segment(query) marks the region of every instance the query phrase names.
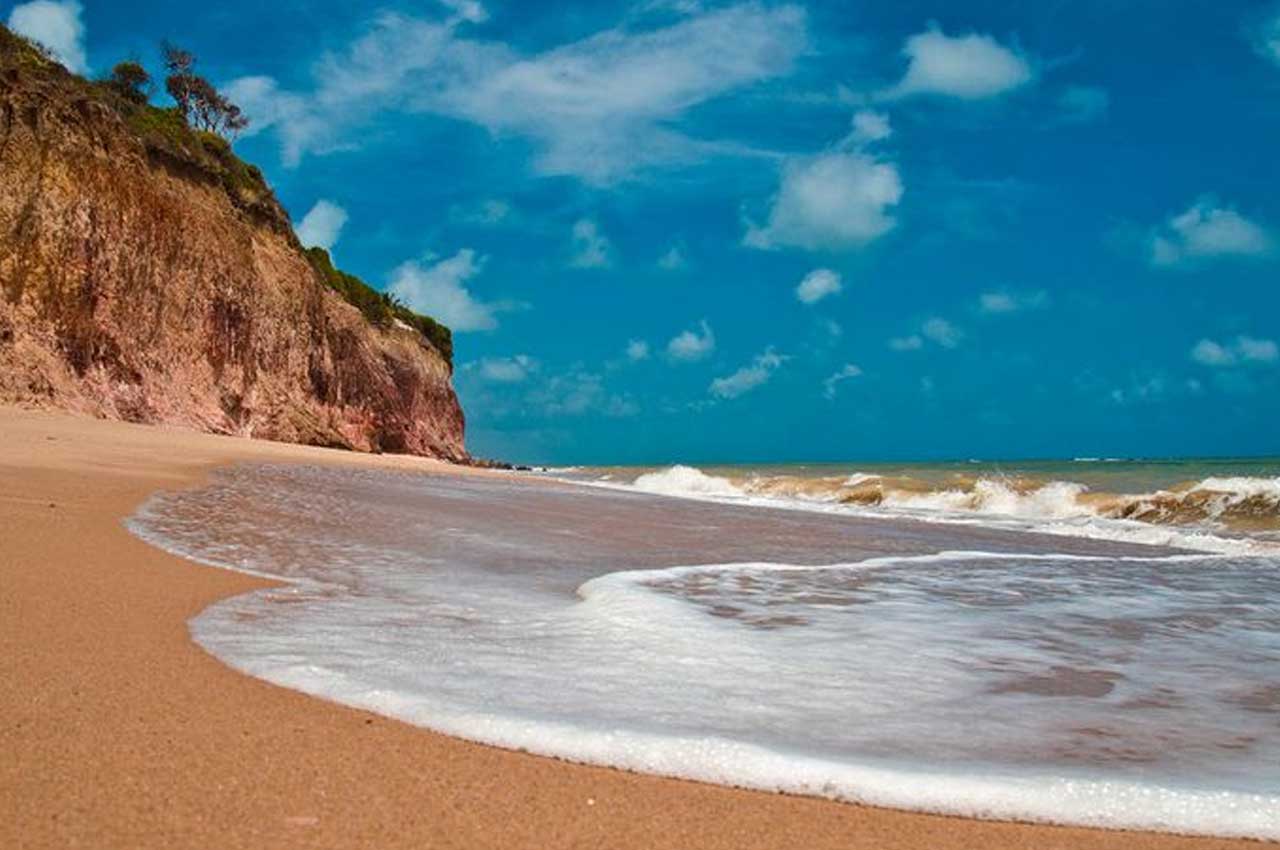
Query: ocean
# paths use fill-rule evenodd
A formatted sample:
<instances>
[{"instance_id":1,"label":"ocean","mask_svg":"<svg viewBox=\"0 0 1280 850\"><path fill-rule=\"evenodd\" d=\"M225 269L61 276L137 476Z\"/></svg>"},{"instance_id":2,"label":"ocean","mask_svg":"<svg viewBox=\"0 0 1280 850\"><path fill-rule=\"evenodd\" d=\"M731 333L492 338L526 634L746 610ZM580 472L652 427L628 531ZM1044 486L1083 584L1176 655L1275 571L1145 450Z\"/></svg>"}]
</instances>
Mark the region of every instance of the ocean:
<instances>
[{"instance_id":1,"label":"ocean","mask_svg":"<svg viewBox=\"0 0 1280 850\"><path fill-rule=\"evenodd\" d=\"M128 521L133 532L162 548L203 562L280 579L286 585L218 602L191 622L193 639L234 668L275 683L468 739L578 761L713 782L950 814L1280 839L1280 460L1082 461L1055 463L559 469L506 477L435 475L297 466L242 466L221 471L203 488L156 495Z\"/></svg>"}]
</instances>

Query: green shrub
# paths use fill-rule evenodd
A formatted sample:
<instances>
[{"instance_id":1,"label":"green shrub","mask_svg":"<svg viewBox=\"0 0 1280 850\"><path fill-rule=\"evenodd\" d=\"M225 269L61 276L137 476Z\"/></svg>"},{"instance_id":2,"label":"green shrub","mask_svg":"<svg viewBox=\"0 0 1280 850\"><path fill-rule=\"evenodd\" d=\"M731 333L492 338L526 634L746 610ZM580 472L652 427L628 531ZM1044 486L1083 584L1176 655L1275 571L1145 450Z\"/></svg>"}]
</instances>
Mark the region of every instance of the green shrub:
<instances>
[{"instance_id":1,"label":"green shrub","mask_svg":"<svg viewBox=\"0 0 1280 850\"><path fill-rule=\"evenodd\" d=\"M306 255L313 268L326 284L359 310L371 324L381 327L389 327L394 321L399 320L422 335L452 365L453 348L451 330L429 317L416 313L398 301L393 295L376 290L357 277L335 268L327 251L322 248L314 247L305 250Z\"/></svg>"},{"instance_id":2,"label":"green shrub","mask_svg":"<svg viewBox=\"0 0 1280 850\"><path fill-rule=\"evenodd\" d=\"M21 67L44 68L60 64L50 51L42 45L13 32L1 24L0 26L0 64L12 64Z\"/></svg>"}]
</instances>

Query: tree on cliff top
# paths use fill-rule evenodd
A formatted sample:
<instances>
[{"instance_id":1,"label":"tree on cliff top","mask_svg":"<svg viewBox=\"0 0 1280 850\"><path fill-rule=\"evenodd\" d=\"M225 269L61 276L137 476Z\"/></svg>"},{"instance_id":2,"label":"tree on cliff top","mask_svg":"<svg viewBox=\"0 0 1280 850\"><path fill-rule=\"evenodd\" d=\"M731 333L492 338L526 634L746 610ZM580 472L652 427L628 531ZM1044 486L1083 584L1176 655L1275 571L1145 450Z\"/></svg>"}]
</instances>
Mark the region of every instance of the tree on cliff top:
<instances>
[{"instance_id":1,"label":"tree on cliff top","mask_svg":"<svg viewBox=\"0 0 1280 850\"><path fill-rule=\"evenodd\" d=\"M135 103L142 104L146 102L149 96L151 83L151 76L141 64L134 60L127 60L116 64L112 70L109 82L122 96Z\"/></svg>"},{"instance_id":2,"label":"tree on cliff top","mask_svg":"<svg viewBox=\"0 0 1280 850\"><path fill-rule=\"evenodd\" d=\"M225 97L208 80L194 73L196 58L193 54L166 42L162 47L166 69L169 73L166 79L166 90L174 100L183 118L193 127L222 135L236 136L249 125L249 120L238 106Z\"/></svg>"}]
</instances>

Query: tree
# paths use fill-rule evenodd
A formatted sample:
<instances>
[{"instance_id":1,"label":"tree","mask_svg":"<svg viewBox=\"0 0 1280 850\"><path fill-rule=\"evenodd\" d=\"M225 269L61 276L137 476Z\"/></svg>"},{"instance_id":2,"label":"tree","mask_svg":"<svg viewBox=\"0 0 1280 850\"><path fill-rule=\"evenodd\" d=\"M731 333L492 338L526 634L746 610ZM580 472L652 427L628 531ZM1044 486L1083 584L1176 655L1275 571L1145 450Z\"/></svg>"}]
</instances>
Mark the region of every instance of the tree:
<instances>
[{"instance_id":1,"label":"tree","mask_svg":"<svg viewBox=\"0 0 1280 850\"><path fill-rule=\"evenodd\" d=\"M186 123L199 129L223 135L236 136L249 125L249 120L238 106L227 99L206 79L194 73L195 56L191 53L166 42L162 47L166 69L170 72L166 79L166 89L177 105Z\"/></svg>"},{"instance_id":2,"label":"tree","mask_svg":"<svg viewBox=\"0 0 1280 850\"><path fill-rule=\"evenodd\" d=\"M138 61L128 60L116 64L111 72L110 83L122 96L136 103L145 103L148 98L152 81L150 75Z\"/></svg>"},{"instance_id":3,"label":"tree","mask_svg":"<svg viewBox=\"0 0 1280 850\"><path fill-rule=\"evenodd\" d=\"M193 72L196 57L191 52L182 50L165 41L162 45L165 68L169 72L166 78L166 90L175 102L184 118L189 121L191 117L194 83L197 78Z\"/></svg>"}]
</instances>

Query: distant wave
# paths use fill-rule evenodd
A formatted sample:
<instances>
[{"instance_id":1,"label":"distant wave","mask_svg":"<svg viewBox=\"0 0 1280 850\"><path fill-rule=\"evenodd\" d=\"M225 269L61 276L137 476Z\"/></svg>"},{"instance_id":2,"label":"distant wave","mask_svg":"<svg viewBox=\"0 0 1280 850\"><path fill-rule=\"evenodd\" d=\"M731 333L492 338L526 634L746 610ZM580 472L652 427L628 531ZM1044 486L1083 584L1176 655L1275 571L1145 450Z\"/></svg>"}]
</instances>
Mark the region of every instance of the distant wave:
<instances>
[{"instance_id":1,"label":"distant wave","mask_svg":"<svg viewBox=\"0 0 1280 850\"><path fill-rule=\"evenodd\" d=\"M694 467L679 465L635 477L630 488L661 495L824 509L869 510L929 519L1003 525L1021 523L1036 531L1177 546L1219 552L1241 552L1274 546L1264 541L1280 533L1280 477L1211 477L1147 493L1129 494L1092 491L1084 484L1066 480L1045 480L1024 476L952 475L943 483L910 477L860 473L823 477L748 474L732 477L712 475Z\"/></svg>"}]
</instances>

